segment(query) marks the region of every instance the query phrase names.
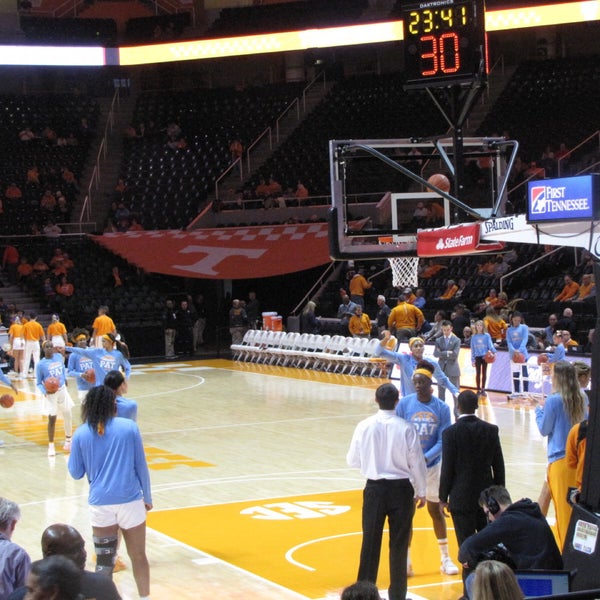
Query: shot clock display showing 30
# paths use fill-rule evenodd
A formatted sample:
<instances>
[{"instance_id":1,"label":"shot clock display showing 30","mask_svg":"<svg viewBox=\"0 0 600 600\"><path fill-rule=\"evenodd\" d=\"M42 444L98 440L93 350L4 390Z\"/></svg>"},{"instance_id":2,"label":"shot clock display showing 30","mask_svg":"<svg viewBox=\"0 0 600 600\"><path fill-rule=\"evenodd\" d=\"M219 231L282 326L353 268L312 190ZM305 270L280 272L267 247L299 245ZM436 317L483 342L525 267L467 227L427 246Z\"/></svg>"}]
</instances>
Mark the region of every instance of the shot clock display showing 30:
<instances>
[{"instance_id":1,"label":"shot clock display showing 30","mask_svg":"<svg viewBox=\"0 0 600 600\"><path fill-rule=\"evenodd\" d=\"M481 69L481 65L484 58L485 34L484 0L425 0L421 2L403 7L403 22L405 69L407 78L407 87L435 87L472 82Z\"/></svg>"}]
</instances>

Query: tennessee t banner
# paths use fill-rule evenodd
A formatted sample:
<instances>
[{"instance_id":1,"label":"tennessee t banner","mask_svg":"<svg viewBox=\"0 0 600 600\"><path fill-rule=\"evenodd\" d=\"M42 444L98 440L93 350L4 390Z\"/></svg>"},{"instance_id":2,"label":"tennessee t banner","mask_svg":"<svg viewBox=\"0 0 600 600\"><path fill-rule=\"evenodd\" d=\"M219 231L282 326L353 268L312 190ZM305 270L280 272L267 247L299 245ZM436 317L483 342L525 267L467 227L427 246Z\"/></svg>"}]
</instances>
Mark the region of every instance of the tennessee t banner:
<instances>
[{"instance_id":1,"label":"tennessee t banner","mask_svg":"<svg viewBox=\"0 0 600 600\"><path fill-rule=\"evenodd\" d=\"M202 229L191 231L169 230L111 233L91 237L94 241L146 271L183 277L214 279L245 279L269 277L309 269L329 262L328 227L326 223L279 225L220 229Z\"/></svg>"}]
</instances>

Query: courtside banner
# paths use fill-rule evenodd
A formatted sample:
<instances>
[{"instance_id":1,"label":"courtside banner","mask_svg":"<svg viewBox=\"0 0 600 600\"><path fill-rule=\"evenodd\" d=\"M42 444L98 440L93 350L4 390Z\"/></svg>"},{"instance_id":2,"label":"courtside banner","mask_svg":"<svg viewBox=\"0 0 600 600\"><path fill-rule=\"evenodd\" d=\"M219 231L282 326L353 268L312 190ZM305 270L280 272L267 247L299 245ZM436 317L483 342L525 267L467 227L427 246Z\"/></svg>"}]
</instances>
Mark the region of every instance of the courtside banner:
<instances>
[{"instance_id":1,"label":"courtside banner","mask_svg":"<svg viewBox=\"0 0 600 600\"><path fill-rule=\"evenodd\" d=\"M422 257L431 257L451 255L460 255L495 251L500 250L504 247L504 242L480 242L480 223L471 223L466 224L434 229L422 230L417 231L417 256Z\"/></svg>"},{"instance_id":2,"label":"courtside banner","mask_svg":"<svg viewBox=\"0 0 600 600\"><path fill-rule=\"evenodd\" d=\"M192 231L168 230L114 233L90 237L97 243L146 271L183 277L215 279L246 279L281 275L316 267L330 262L328 243L328 225L324 223L279 225L237 228L196 230Z\"/></svg>"}]
</instances>

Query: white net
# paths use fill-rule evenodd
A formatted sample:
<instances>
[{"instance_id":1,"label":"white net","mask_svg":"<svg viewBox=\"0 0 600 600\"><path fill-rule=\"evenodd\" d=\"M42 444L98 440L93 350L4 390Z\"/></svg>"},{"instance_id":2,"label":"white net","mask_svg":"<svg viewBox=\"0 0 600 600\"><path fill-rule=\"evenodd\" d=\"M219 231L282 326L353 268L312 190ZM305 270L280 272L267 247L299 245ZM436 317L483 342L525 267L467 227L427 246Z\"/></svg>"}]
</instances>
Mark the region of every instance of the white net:
<instances>
[{"instance_id":1,"label":"white net","mask_svg":"<svg viewBox=\"0 0 600 600\"><path fill-rule=\"evenodd\" d=\"M407 287L409 286L414 288L418 286L418 274L419 256L410 256L408 257L387 257L393 274L393 285L396 287Z\"/></svg>"}]
</instances>

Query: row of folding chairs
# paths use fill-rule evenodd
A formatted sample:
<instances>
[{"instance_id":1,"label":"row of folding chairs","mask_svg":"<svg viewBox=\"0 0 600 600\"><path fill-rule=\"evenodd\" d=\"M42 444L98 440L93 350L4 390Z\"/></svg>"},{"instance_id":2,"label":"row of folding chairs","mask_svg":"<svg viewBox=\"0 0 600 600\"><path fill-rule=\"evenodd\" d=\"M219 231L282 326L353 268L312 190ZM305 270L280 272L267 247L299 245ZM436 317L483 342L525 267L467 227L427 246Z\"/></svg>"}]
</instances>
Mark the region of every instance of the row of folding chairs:
<instances>
[{"instance_id":1,"label":"row of folding chairs","mask_svg":"<svg viewBox=\"0 0 600 600\"><path fill-rule=\"evenodd\" d=\"M380 343L378 339L355 338L338 335L325 335L291 332L284 332L260 330L248 330L240 344L231 344L233 360L304 369L312 369L345 374L383 377L387 375L387 361L372 355L376 346Z\"/></svg>"}]
</instances>

